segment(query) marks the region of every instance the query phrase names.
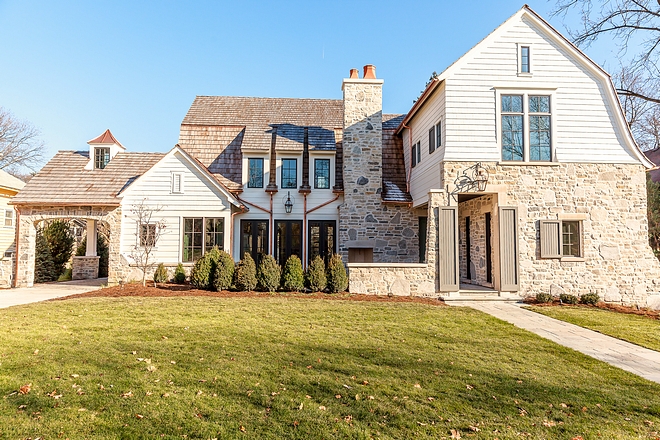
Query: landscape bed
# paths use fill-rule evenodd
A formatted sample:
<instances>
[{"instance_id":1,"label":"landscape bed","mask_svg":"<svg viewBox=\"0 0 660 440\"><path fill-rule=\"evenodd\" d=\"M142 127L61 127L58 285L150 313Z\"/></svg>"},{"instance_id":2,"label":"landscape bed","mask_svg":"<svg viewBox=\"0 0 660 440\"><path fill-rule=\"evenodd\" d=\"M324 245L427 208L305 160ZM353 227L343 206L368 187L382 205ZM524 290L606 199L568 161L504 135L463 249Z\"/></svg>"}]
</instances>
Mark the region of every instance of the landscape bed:
<instances>
[{"instance_id":1,"label":"landscape bed","mask_svg":"<svg viewBox=\"0 0 660 440\"><path fill-rule=\"evenodd\" d=\"M408 438L584 438L656 438L660 419L660 386L519 329L471 309L396 302L311 301L293 296L259 294L262 298L163 297L79 298L14 307L0 311L0 390L0 437L7 438Z\"/></svg>"}]
</instances>

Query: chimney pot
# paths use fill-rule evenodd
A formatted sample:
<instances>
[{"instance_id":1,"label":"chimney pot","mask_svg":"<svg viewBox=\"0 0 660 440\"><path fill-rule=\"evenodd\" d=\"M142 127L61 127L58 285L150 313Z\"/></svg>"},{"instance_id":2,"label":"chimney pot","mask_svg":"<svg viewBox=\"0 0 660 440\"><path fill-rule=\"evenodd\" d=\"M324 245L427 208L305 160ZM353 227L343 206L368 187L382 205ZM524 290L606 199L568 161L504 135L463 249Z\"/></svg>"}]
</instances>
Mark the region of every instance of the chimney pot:
<instances>
[{"instance_id":1,"label":"chimney pot","mask_svg":"<svg viewBox=\"0 0 660 440\"><path fill-rule=\"evenodd\" d=\"M376 69L374 65L369 64L364 66L363 71L363 78L366 79L376 79Z\"/></svg>"},{"instance_id":2,"label":"chimney pot","mask_svg":"<svg viewBox=\"0 0 660 440\"><path fill-rule=\"evenodd\" d=\"M353 79L357 79L358 77L358 69L352 68L354 69L350 69L350 74L349 78Z\"/></svg>"}]
</instances>

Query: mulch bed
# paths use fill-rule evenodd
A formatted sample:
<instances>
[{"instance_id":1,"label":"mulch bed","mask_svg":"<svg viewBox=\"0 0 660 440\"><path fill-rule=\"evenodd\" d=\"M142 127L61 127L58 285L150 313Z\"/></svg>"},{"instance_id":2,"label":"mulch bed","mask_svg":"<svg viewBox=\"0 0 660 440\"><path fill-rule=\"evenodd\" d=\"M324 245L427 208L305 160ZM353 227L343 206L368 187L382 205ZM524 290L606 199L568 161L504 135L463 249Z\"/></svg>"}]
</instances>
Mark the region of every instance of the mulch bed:
<instances>
[{"instance_id":1,"label":"mulch bed","mask_svg":"<svg viewBox=\"0 0 660 440\"><path fill-rule=\"evenodd\" d=\"M207 297L230 298L255 297L269 298L276 297L286 297L304 299L382 302L411 303L417 303L438 306L445 306L444 302L438 299L430 298L403 296L392 296L353 294L343 293L331 294L320 292L307 293L289 292L280 292L274 293L250 291L211 291L196 289L190 285L172 284L166 283L155 286L151 285L144 287L140 284L126 284L78 294L52 299L54 301L78 298L105 297Z\"/></svg>"},{"instance_id":2,"label":"mulch bed","mask_svg":"<svg viewBox=\"0 0 660 440\"><path fill-rule=\"evenodd\" d=\"M528 304L541 307L572 307L595 308L613 311L620 313L644 316L653 319L660 320L660 311L647 309L634 306L624 306L624 305L600 302L596 305L586 305L582 304L574 305L563 304L558 301L555 301L551 303L537 303L533 299L529 301L524 301Z\"/></svg>"}]
</instances>

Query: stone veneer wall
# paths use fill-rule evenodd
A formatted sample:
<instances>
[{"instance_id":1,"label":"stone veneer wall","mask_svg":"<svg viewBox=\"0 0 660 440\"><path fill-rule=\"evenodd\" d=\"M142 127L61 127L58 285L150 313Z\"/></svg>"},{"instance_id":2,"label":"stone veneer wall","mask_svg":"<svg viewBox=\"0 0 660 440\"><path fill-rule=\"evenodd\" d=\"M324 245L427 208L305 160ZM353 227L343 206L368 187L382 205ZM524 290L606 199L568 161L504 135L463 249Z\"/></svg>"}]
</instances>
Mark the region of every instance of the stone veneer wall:
<instances>
[{"instance_id":1,"label":"stone veneer wall","mask_svg":"<svg viewBox=\"0 0 660 440\"><path fill-rule=\"evenodd\" d=\"M491 213L491 235L494 230L493 226L494 212L495 207L493 203L494 199L493 195L485 195L459 204L458 214L459 230L459 271L461 282L467 282L478 285L492 287L492 283L487 282L486 251L486 229L485 212ZM470 217L470 242L471 278L467 278L467 252L466 217ZM491 262L494 261L494 249L492 235L491 236Z\"/></svg>"},{"instance_id":2,"label":"stone veneer wall","mask_svg":"<svg viewBox=\"0 0 660 440\"><path fill-rule=\"evenodd\" d=\"M490 173L487 190L498 194L498 206L518 206L519 224L520 295L524 296L535 295L539 292L581 294L595 292L607 301L654 306L660 299L660 263L653 253L648 243L648 231L645 169L641 165L627 164L603 164L561 163L550 166L518 165L505 166L494 163L485 163ZM540 259L539 220L560 218L572 214L583 215L583 261L562 261L558 259ZM457 173L474 164L467 162L447 162L443 164L443 182L452 182Z\"/></svg>"},{"instance_id":3,"label":"stone veneer wall","mask_svg":"<svg viewBox=\"0 0 660 440\"><path fill-rule=\"evenodd\" d=\"M121 208L113 206L49 206L18 206L19 214L18 226L19 234L16 250L17 273L15 283L15 287L29 287L33 285L34 279L36 224L41 221L51 219L91 219L106 223L110 231L109 252L109 264L108 285L114 285L126 279L131 270L127 260L120 253L121 219Z\"/></svg>"},{"instance_id":4,"label":"stone veneer wall","mask_svg":"<svg viewBox=\"0 0 660 440\"><path fill-rule=\"evenodd\" d=\"M0 260L0 288L10 288L12 283L14 267L14 258L10 257L2 257Z\"/></svg>"},{"instance_id":5,"label":"stone veneer wall","mask_svg":"<svg viewBox=\"0 0 660 440\"><path fill-rule=\"evenodd\" d=\"M374 262L403 262L414 263L419 261L418 244L418 219L412 210L405 206L383 205L381 197L382 187L382 80L368 79L345 79L343 84L344 100L343 159L344 202L339 209L339 223L338 250L344 260L348 262L348 249L352 247L373 247Z\"/></svg>"},{"instance_id":6,"label":"stone veneer wall","mask_svg":"<svg viewBox=\"0 0 660 440\"><path fill-rule=\"evenodd\" d=\"M74 256L72 260L72 280L94 279L98 278L100 257L98 256Z\"/></svg>"}]
</instances>

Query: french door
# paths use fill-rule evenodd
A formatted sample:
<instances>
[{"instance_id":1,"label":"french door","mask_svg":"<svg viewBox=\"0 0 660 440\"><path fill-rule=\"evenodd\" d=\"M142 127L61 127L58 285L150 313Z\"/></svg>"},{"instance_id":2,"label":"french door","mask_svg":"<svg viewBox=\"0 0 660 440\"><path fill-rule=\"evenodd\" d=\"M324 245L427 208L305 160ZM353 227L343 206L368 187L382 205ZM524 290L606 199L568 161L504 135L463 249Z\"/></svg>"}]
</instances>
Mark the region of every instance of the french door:
<instances>
[{"instance_id":1,"label":"french door","mask_svg":"<svg viewBox=\"0 0 660 440\"><path fill-rule=\"evenodd\" d=\"M275 221L275 229L276 233L275 238L275 257L279 265L283 267L290 255L295 255L302 259L302 221L298 220L288 220L286 221Z\"/></svg>"},{"instance_id":2,"label":"french door","mask_svg":"<svg viewBox=\"0 0 660 440\"><path fill-rule=\"evenodd\" d=\"M334 253L336 252L336 221L308 221L308 258L310 263L316 256L320 256L327 264L327 259Z\"/></svg>"},{"instance_id":3,"label":"french door","mask_svg":"<svg viewBox=\"0 0 660 440\"><path fill-rule=\"evenodd\" d=\"M268 227L268 220L241 220L241 252L240 259L242 259L245 252L249 253L258 267L262 257L268 253L268 244L269 240Z\"/></svg>"}]
</instances>

